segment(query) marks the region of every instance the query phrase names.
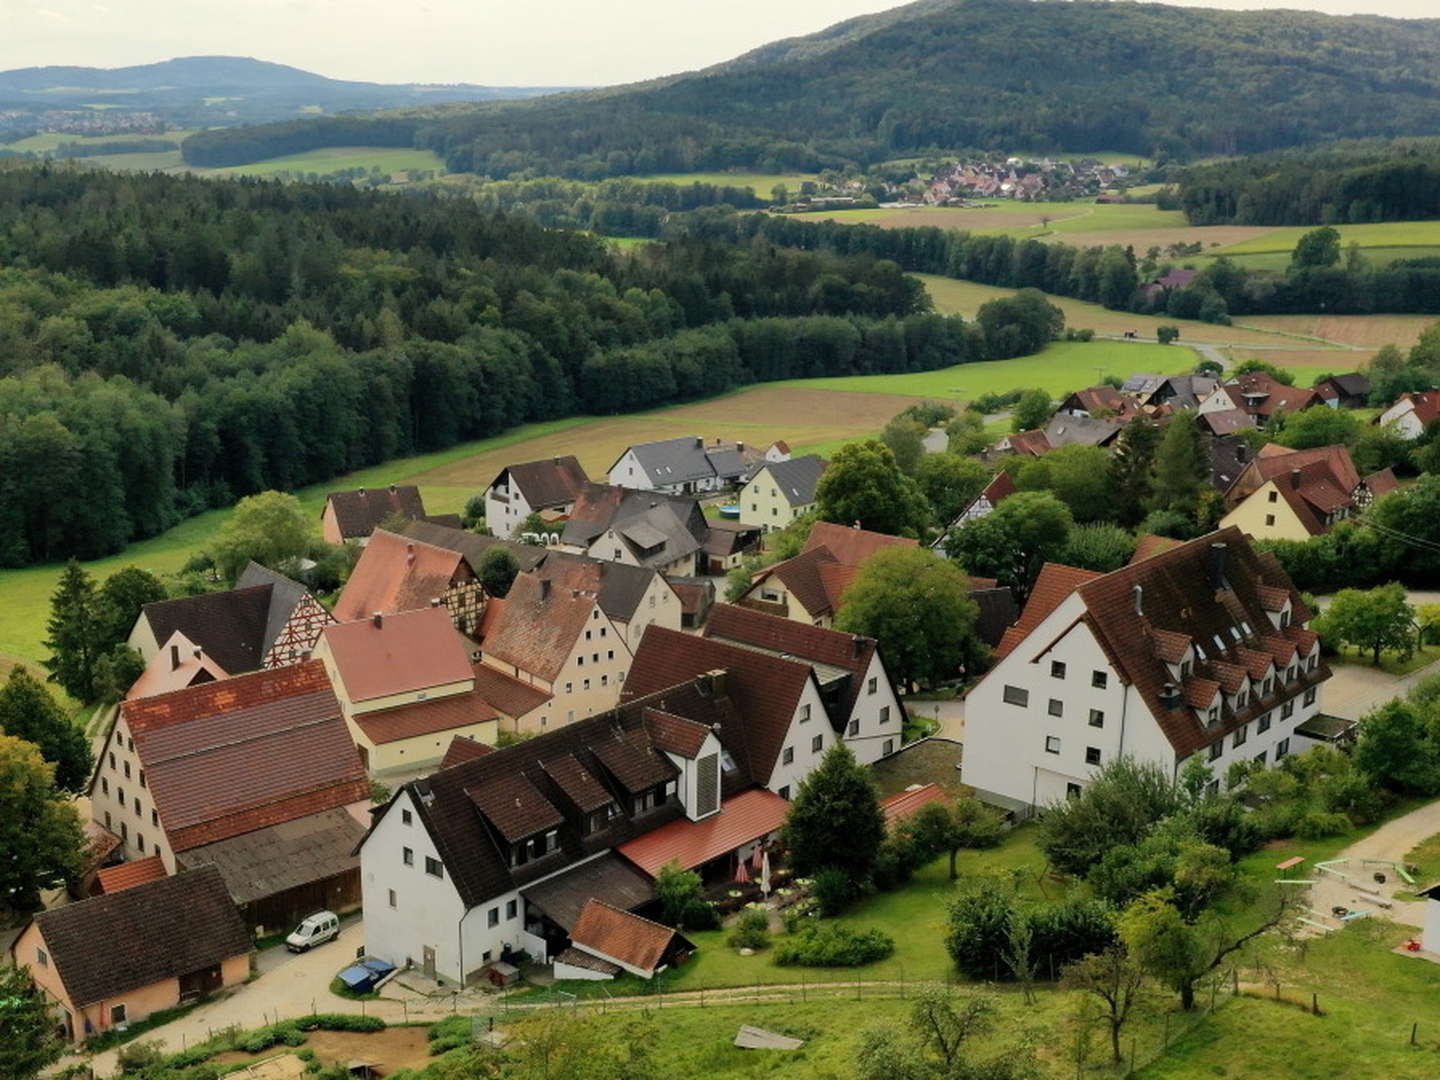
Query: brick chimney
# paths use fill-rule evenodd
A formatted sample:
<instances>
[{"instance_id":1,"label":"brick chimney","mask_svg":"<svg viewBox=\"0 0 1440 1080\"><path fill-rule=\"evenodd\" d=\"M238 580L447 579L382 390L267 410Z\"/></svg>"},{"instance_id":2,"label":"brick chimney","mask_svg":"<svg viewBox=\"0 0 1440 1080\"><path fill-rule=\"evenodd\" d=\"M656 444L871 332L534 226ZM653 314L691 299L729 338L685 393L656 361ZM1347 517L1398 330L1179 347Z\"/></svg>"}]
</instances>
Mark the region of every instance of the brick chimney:
<instances>
[{"instance_id":1,"label":"brick chimney","mask_svg":"<svg viewBox=\"0 0 1440 1080\"><path fill-rule=\"evenodd\" d=\"M1301 469L1295 468L1290 471L1290 487L1297 491L1300 485Z\"/></svg>"},{"instance_id":2,"label":"brick chimney","mask_svg":"<svg viewBox=\"0 0 1440 1080\"><path fill-rule=\"evenodd\" d=\"M379 611L376 611L372 613L371 621L374 628L379 629L383 628L383 613Z\"/></svg>"},{"instance_id":3,"label":"brick chimney","mask_svg":"<svg viewBox=\"0 0 1440 1080\"><path fill-rule=\"evenodd\" d=\"M180 650L178 645L172 644L170 647L172 671L178 669L180 665Z\"/></svg>"}]
</instances>

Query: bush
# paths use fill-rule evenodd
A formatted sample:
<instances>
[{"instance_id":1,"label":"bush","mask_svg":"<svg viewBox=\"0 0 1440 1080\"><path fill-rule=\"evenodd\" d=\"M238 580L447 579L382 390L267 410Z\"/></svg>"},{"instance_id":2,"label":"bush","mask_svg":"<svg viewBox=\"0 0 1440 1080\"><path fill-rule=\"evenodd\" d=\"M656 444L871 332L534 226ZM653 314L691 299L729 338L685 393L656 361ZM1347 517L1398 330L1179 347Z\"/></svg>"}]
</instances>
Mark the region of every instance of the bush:
<instances>
[{"instance_id":1,"label":"bush","mask_svg":"<svg viewBox=\"0 0 1440 1080\"><path fill-rule=\"evenodd\" d=\"M732 929L727 941L732 948L748 948L756 950L767 948L770 942L768 913L763 909L749 908L742 912Z\"/></svg>"},{"instance_id":2,"label":"bush","mask_svg":"<svg viewBox=\"0 0 1440 1080\"><path fill-rule=\"evenodd\" d=\"M898 888L910 880L915 870L927 861L927 853L916 841L911 833L904 831L891 831L877 852L876 861L872 871L874 885L879 890L888 891Z\"/></svg>"},{"instance_id":3,"label":"bush","mask_svg":"<svg viewBox=\"0 0 1440 1080\"><path fill-rule=\"evenodd\" d=\"M887 958L894 952L894 941L890 936L877 929L858 931L836 924L829 923L809 926L778 944L773 962L781 966L850 967L873 963Z\"/></svg>"},{"instance_id":4,"label":"bush","mask_svg":"<svg viewBox=\"0 0 1440 1080\"><path fill-rule=\"evenodd\" d=\"M685 929L700 931L717 929L720 924L720 917L714 905L698 898L693 898L684 908L682 914L682 924Z\"/></svg>"},{"instance_id":5,"label":"bush","mask_svg":"<svg viewBox=\"0 0 1440 1080\"><path fill-rule=\"evenodd\" d=\"M134 1074L157 1065L165 1058L158 1041L141 1041L128 1044L119 1051L116 1062L122 1074Z\"/></svg>"},{"instance_id":6,"label":"bush","mask_svg":"<svg viewBox=\"0 0 1440 1080\"><path fill-rule=\"evenodd\" d=\"M953 899L948 906L948 930L945 940L946 949L961 972L971 978L984 979L999 979L1004 966L1001 958L1009 943L1008 926L1015 908L1014 897L995 879L980 879Z\"/></svg>"},{"instance_id":7,"label":"bush","mask_svg":"<svg viewBox=\"0 0 1440 1080\"><path fill-rule=\"evenodd\" d=\"M430 1026L427 1033L428 1041L428 1053L432 1056L438 1056L451 1050L470 1046L472 1039L472 1018L465 1016L454 1015Z\"/></svg>"},{"instance_id":8,"label":"bush","mask_svg":"<svg viewBox=\"0 0 1440 1080\"><path fill-rule=\"evenodd\" d=\"M816 874L812 891L822 915L832 917L841 913L857 895L857 889L850 876L837 867L825 867Z\"/></svg>"},{"instance_id":9,"label":"bush","mask_svg":"<svg viewBox=\"0 0 1440 1080\"><path fill-rule=\"evenodd\" d=\"M1080 900L1037 905L1029 909L1026 916L1032 931L1031 956L1050 967L1051 971L1058 972L1061 967L1090 954L1101 952L1116 941L1112 910L1105 903L1095 900Z\"/></svg>"},{"instance_id":10,"label":"bush","mask_svg":"<svg viewBox=\"0 0 1440 1080\"><path fill-rule=\"evenodd\" d=\"M1351 821L1343 814L1315 810L1304 814L1296 824L1295 834L1299 839L1313 840L1342 835L1351 829Z\"/></svg>"}]
</instances>

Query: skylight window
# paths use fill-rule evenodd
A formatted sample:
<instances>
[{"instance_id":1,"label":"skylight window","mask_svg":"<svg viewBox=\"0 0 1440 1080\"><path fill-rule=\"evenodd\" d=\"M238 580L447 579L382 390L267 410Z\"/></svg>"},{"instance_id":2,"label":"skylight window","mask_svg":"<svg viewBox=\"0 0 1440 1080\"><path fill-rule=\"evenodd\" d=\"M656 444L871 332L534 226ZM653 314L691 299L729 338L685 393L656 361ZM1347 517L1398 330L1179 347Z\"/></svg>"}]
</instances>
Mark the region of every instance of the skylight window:
<instances>
[{"instance_id":1,"label":"skylight window","mask_svg":"<svg viewBox=\"0 0 1440 1080\"><path fill-rule=\"evenodd\" d=\"M1230 633L1233 641L1238 642L1241 640L1241 634L1239 629L1234 626L1230 626Z\"/></svg>"},{"instance_id":2,"label":"skylight window","mask_svg":"<svg viewBox=\"0 0 1440 1080\"><path fill-rule=\"evenodd\" d=\"M1202 646L1198 640L1193 643L1194 650L1198 659L1202 661L1206 660L1207 658Z\"/></svg>"},{"instance_id":3,"label":"skylight window","mask_svg":"<svg viewBox=\"0 0 1440 1080\"><path fill-rule=\"evenodd\" d=\"M1217 633L1213 635L1213 640L1217 650L1217 653L1223 653L1225 649L1225 645L1223 640L1220 635Z\"/></svg>"}]
</instances>

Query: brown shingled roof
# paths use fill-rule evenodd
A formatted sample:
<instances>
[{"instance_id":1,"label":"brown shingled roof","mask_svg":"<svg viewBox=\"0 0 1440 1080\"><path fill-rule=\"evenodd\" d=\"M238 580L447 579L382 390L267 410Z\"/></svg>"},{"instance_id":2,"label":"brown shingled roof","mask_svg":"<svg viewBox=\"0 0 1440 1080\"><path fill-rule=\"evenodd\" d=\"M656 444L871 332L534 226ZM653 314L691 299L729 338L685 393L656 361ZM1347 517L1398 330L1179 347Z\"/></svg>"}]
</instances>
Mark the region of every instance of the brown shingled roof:
<instances>
[{"instance_id":1,"label":"brown shingled roof","mask_svg":"<svg viewBox=\"0 0 1440 1080\"><path fill-rule=\"evenodd\" d=\"M1155 653L1158 658L1170 664L1180 664L1193 643L1187 634L1171 631L1156 629L1152 633L1155 644Z\"/></svg>"},{"instance_id":2,"label":"brown shingled roof","mask_svg":"<svg viewBox=\"0 0 1440 1080\"><path fill-rule=\"evenodd\" d=\"M599 809L615 801L613 795L574 754L566 754L543 762L542 767L560 790L581 812L586 813Z\"/></svg>"},{"instance_id":3,"label":"brown shingled roof","mask_svg":"<svg viewBox=\"0 0 1440 1080\"><path fill-rule=\"evenodd\" d=\"M711 730L699 723L660 709L647 708L643 715L652 741L657 748L687 759L693 759L698 755Z\"/></svg>"},{"instance_id":4,"label":"brown shingled roof","mask_svg":"<svg viewBox=\"0 0 1440 1080\"><path fill-rule=\"evenodd\" d=\"M565 821L559 810L521 773L491 777L487 783L467 789L467 796L505 840L514 842L558 826Z\"/></svg>"},{"instance_id":5,"label":"brown shingled roof","mask_svg":"<svg viewBox=\"0 0 1440 1080\"><path fill-rule=\"evenodd\" d=\"M111 894L151 881L158 880L167 876L163 861L158 854L146 858L100 869L97 873L97 882L102 893Z\"/></svg>"},{"instance_id":6,"label":"brown shingled roof","mask_svg":"<svg viewBox=\"0 0 1440 1080\"><path fill-rule=\"evenodd\" d=\"M1136 547L1129 561L1131 563L1139 562L1161 552L1169 550L1180 545L1182 541L1154 534L1146 534L1139 537Z\"/></svg>"},{"instance_id":7,"label":"brown shingled roof","mask_svg":"<svg viewBox=\"0 0 1440 1080\"><path fill-rule=\"evenodd\" d=\"M329 492L327 496L327 504L332 510L341 535L345 539L353 539L369 536L386 517L396 514L413 519L423 519L425 515L424 504L417 487L413 485L392 485L387 488Z\"/></svg>"},{"instance_id":8,"label":"brown shingled roof","mask_svg":"<svg viewBox=\"0 0 1440 1080\"><path fill-rule=\"evenodd\" d=\"M846 566L859 567L880 548L894 546L911 547L918 546L917 540L821 521L813 525L803 550L807 552L819 547L827 548L836 561Z\"/></svg>"},{"instance_id":9,"label":"brown shingled roof","mask_svg":"<svg viewBox=\"0 0 1440 1080\"><path fill-rule=\"evenodd\" d=\"M523 495L532 510L550 509L572 503L578 493L589 480L574 454L506 466L492 483L492 487L508 474L510 479Z\"/></svg>"},{"instance_id":10,"label":"brown shingled roof","mask_svg":"<svg viewBox=\"0 0 1440 1080\"><path fill-rule=\"evenodd\" d=\"M444 608L428 607L383 616L378 626L369 618L327 626L322 634L348 698L353 703L468 681L472 678L469 650Z\"/></svg>"},{"instance_id":11,"label":"brown shingled roof","mask_svg":"<svg viewBox=\"0 0 1440 1080\"><path fill-rule=\"evenodd\" d=\"M1018 620L1006 632L996 650L997 659L1002 658L1011 652L1070 595L1080 586L1101 576L1095 572L1054 563L1046 563L1041 570Z\"/></svg>"},{"instance_id":12,"label":"brown shingled roof","mask_svg":"<svg viewBox=\"0 0 1440 1080\"><path fill-rule=\"evenodd\" d=\"M207 867L140 884L126 889L37 914L34 918L73 1006L83 1007L217 965L228 959L250 953L251 939L218 869Z\"/></svg>"},{"instance_id":13,"label":"brown shingled roof","mask_svg":"<svg viewBox=\"0 0 1440 1080\"><path fill-rule=\"evenodd\" d=\"M552 699L552 694L540 688L524 682L482 662L472 665L476 692L506 716L515 719L523 717Z\"/></svg>"},{"instance_id":14,"label":"brown shingled roof","mask_svg":"<svg viewBox=\"0 0 1440 1080\"><path fill-rule=\"evenodd\" d=\"M498 719L498 711L478 693L462 692L428 700L408 703L391 708L355 714L352 719L372 743L381 744L457 729Z\"/></svg>"},{"instance_id":15,"label":"brown shingled roof","mask_svg":"<svg viewBox=\"0 0 1440 1080\"><path fill-rule=\"evenodd\" d=\"M459 735L452 738L439 767L443 769L493 753L495 748L470 737Z\"/></svg>"},{"instance_id":16,"label":"brown shingled roof","mask_svg":"<svg viewBox=\"0 0 1440 1080\"><path fill-rule=\"evenodd\" d=\"M562 587L552 587L551 582L524 573L516 577L498 616L485 622L482 646L486 654L550 682L560 674L585 628L592 623L592 613L598 609L595 593Z\"/></svg>"},{"instance_id":17,"label":"brown shingled roof","mask_svg":"<svg viewBox=\"0 0 1440 1080\"><path fill-rule=\"evenodd\" d=\"M572 943L578 948L597 953L649 974L655 971L676 937L676 932L672 929L593 899L584 908L570 933Z\"/></svg>"}]
</instances>

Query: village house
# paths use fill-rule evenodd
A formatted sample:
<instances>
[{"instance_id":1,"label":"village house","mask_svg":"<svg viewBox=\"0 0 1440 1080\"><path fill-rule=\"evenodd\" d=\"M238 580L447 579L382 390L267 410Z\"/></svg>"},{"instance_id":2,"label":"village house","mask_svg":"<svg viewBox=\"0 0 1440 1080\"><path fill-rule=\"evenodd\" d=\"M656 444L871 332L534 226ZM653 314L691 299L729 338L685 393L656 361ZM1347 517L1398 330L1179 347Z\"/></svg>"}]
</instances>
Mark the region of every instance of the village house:
<instances>
[{"instance_id":1,"label":"village house","mask_svg":"<svg viewBox=\"0 0 1440 1080\"><path fill-rule=\"evenodd\" d=\"M827 465L825 460L814 454L777 462L764 462L741 490L738 497L741 523L768 531L782 529L814 507L816 486Z\"/></svg>"},{"instance_id":2,"label":"village house","mask_svg":"<svg viewBox=\"0 0 1440 1080\"><path fill-rule=\"evenodd\" d=\"M1331 672L1321 659L1319 637L1304 626L1312 616L1273 555L1256 552L1239 529L1231 527L1165 550L1105 575L1046 565L1017 624L1003 642L994 666L968 695L963 779L986 801L1021 815L1081 792L1098 769L1124 755L1160 765L1168 776L1178 777L1187 760L1198 753L1213 772L1212 789L1217 789L1233 761L1271 763L1333 738L1337 726L1321 715L1320 689Z\"/></svg>"},{"instance_id":3,"label":"village house","mask_svg":"<svg viewBox=\"0 0 1440 1080\"><path fill-rule=\"evenodd\" d=\"M301 585L252 561L240 576L234 589L145 604L127 640L146 662L146 668L126 696L144 697L264 668L272 668L299 662L310 652L322 628L334 619Z\"/></svg>"},{"instance_id":4,"label":"village house","mask_svg":"<svg viewBox=\"0 0 1440 1080\"><path fill-rule=\"evenodd\" d=\"M960 527L989 515L1003 500L1016 493L1018 489L1010 475L1003 470L999 470L979 493L948 526L946 532ZM944 534L932 546L938 547L943 544Z\"/></svg>"},{"instance_id":5,"label":"village house","mask_svg":"<svg viewBox=\"0 0 1440 1080\"><path fill-rule=\"evenodd\" d=\"M1124 423L1117 418L1096 418L1057 412L1047 423L1046 428L1008 434L999 441L994 448L995 453L1010 453L1038 457L1061 447L1071 445L1097 446L1110 449L1124 428Z\"/></svg>"},{"instance_id":6,"label":"village house","mask_svg":"<svg viewBox=\"0 0 1440 1080\"><path fill-rule=\"evenodd\" d=\"M1200 402L1213 393L1218 385L1218 380L1209 376L1189 374L1163 377L1156 385L1140 398L1141 404L1154 408L1168 407L1170 411L1193 410L1198 409Z\"/></svg>"},{"instance_id":7,"label":"village house","mask_svg":"<svg viewBox=\"0 0 1440 1080\"><path fill-rule=\"evenodd\" d=\"M390 614L430 608L438 602L446 611L458 632L473 637L477 633L486 596L474 570L462 553L384 530L376 530L350 575L335 604L334 616L341 623L370 618L374 613Z\"/></svg>"},{"instance_id":8,"label":"village house","mask_svg":"<svg viewBox=\"0 0 1440 1080\"><path fill-rule=\"evenodd\" d=\"M1341 445L1294 451L1269 443L1260 454L1248 462L1225 494L1226 513L1220 525L1237 527L1253 538L1303 540L1328 531L1338 522L1362 512L1380 495L1386 494L1398 485L1389 468L1361 479L1345 446Z\"/></svg>"},{"instance_id":9,"label":"village house","mask_svg":"<svg viewBox=\"0 0 1440 1080\"><path fill-rule=\"evenodd\" d=\"M719 491L743 482L761 461L785 460L789 455L778 442L763 450L740 442L723 442L718 439L708 445L701 437L688 436L629 446L607 470L608 483L619 487L679 495Z\"/></svg>"},{"instance_id":10,"label":"village house","mask_svg":"<svg viewBox=\"0 0 1440 1080\"><path fill-rule=\"evenodd\" d=\"M324 630L314 655L324 665L364 768L375 773L433 765L440 761L454 736L460 735L493 745L499 733L500 713L476 688L472 662L473 645L458 633L443 609L431 607L337 624Z\"/></svg>"},{"instance_id":11,"label":"village house","mask_svg":"<svg viewBox=\"0 0 1440 1080\"><path fill-rule=\"evenodd\" d=\"M736 603L772 615L824 627L830 626L841 602L842 595L866 559L880 548L890 546L917 546L917 540L816 521L800 555L757 571L750 586Z\"/></svg>"},{"instance_id":12,"label":"village house","mask_svg":"<svg viewBox=\"0 0 1440 1080\"><path fill-rule=\"evenodd\" d=\"M1185 288L1191 284L1198 273L1195 269L1184 268L1170 268L1163 274L1151 281L1140 286L1140 292L1149 302L1162 304L1172 291Z\"/></svg>"},{"instance_id":13,"label":"village house","mask_svg":"<svg viewBox=\"0 0 1440 1080\"><path fill-rule=\"evenodd\" d=\"M1198 409L1200 414L1236 409L1242 410L1254 418L1257 426L1263 427L1272 417L1282 412L1300 411L1323 402L1315 390L1285 385L1264 372L1253 372L1229 380L1221 384L1200 402Z\"/></svg>"},{"instance_id":14,"label":"village house","mask_svg":"<svg viewBox=\"0 0 1440 1080\"><path fill-rule=\"evenodd\" d=\"M352 853L369 806L370 785L322 663L311 661L122 703L116 722L97 756L96 773L89 792L92 819L122 840L120 850L130 862L158 856L167 874L214 864L222 873L233 900L244 909L247 925L277 929L316 909L344 910L359 903L358 872Z\"/></svg>"},{"instance_id":15,"label":"village house","mask_svg":"<svg viewBox=\"0 0 1440 1080\"><path fill-rule=\"evenodd\" d=\"M485 552L500 545L513 554L520 572L552 580L559 587L577 588L595 594L601 609L633 651L647 625L655 623L677 629L681 624L680 607L671 581L654 569L515 542L417 521L405 527L407 537L461 553L478 575Z\"/></svg>"},{"instance_id":16,"label":"village house","mask_svg":"<svg viewBox=\"0 0 1440 1080\"><path fill-rule=\"evenodd\" d=\"M557 979L605 980L627 973L648 979L693 951L694 946L674 929L595 899L587 902L570 930L571 946L554 958L554 974Z\"/></svg>"},{"instance_id":17,"label":"village house","mask_svg":"<svg viewBox=\"0 0 1440 1080\"><path fill-rule=\"evenodd\" d=\"M1100 385L1075 391L1062 400L1056 411L1057 414L1083 418L1111 418L1127 421L1140 414L1140 407L1134 398L1109 385Z\"/></svg>"},{"instance_id":18,"label":"village house","mask_svg":"<svg viewBox=\"0 0 1440 1080\"><path fill-rule=\"evenodd\" d=\"M587 555L592 558L651 568L665 574L694 575L698 570L709 527L696 499L654 491L634 490L619 486L591 484L580 493L560 539L561 550Z\"/></svg>"},{"instance_id":19,"label":"village house","mask_svg":"<svg viewBox=\"0 0 1440 1080\"><path fill-rule=\"evenodd\" d=\"M1371 387L1368 377L1362 373L1354 372L1326 376L1313 384L1313 388L1322 401L1333 408L1359 408L1367 406Z\"/></svg>"},{"instance_id":20,"label":"village house","mask_svg":"<svg viewBox=\"0 0 1440 1080\"><path fill-rule=\"evenodd\" d=\"M374 531L388 518L394 517L434 521L438 523L459 526L458 515L442 515L431 517L426 514L422 498L416 485L392 485L382 489L360 489L328 493L322 515L322 537L327 543L338 544L349 542L365 545Z\"/></svg>"},{"instance_id":21,"label":"village house","mask_svg":"<svg viewBox=\"0 0 1440 1080\"><path fill-rule=\"evenodd\" d=\"M516 577L505 599L490 599L482 628L475 672L482 693L494 700L496 696L518 696L529 708L517 715L496 701L506 716L504 730L533 734L602 712L615 706L632 660L632 648L625 634L605 612L597 594L598 572L584 567L584 576L521 574ZM679 625L679 599L668 588L661 594L674 611L673 624ZM505 682L518 683L528 691L518 693Z\"/></svg>"},{"instance_id":22,"label":"village house","mask_svg":"<svg viewBox=\"0 0 1440 1080\"><path fill-rule=\"evenodd\" d=\"M402 785L375 819L359 850L364 876L367 953L453 984L474 982L490 966L523 951L541 965L563 957L561 973L597 961L642 975L669 961L665 949L633 952L610 944L606 930L592 926L585 913L593 900L621 913L654 911L654 876L668 860L699 871L709 880L733 875L735 866L777 835L789 804L750 779L743 754L731 755L720 738L740 739L751 718L731 697L725 672L715 672L651 694Z\"/></svg>"},{"instance_id":23,"label":"village house","mask_svg":"<svg viewBox=\"0 0 1440 1080\"><path fill-rule=\"evenodd\" d=\"M524 522L535 512L550 522L568 515L580 490L589 482L576 457L570 455L506 466L485 490L485 522L495 536L507 539L516 538Z\"/></svg>"},{"instance_id":24,"label":"village house","mask_svg":"<svg viewBox=\"0 0 1440 1080\"><path fill-rule=\"evenodd\" d=\"M734 521L707 519L708 530L697 558L697 571L710 575L722 575L742 565L747 556L757 551L761 546L763 530L758 527Z\"/></svg>"},{"instance_id":25,"label":"village house","mask_svg":"<svg viewBox=\"0 0 1440 1080\"><path fill-rule=\"evenodd\" d=\"M900 729L905 713L886 669L876 639L816 627L730 605L718 605L712 612L704 632L710 639L759 651L768 655L808 664L821 690L833 728L861 763L868 764L899 749L902 741ZM726 665L732 672L743 666L743 660Z\"/></svg>"},{"instance_id":26,"label":"village house","mask_svg":"<svg viewBox=\"0 0 1440 1080\"><path fill-rule=\"evenodd\" d=\"M1440 391L1427 391L1422 393L1403 393L1373 421L1377 426L1387 427L1403 438L1412 440L1420 438L1431 423L1440 418Z\"/></svg>"},{"instance_id":27,"label":"village house","mask_svg":"<svg viewBox=\"0 0 1440 1080\"><path fill-rule=\"evenodd\" d=\"M14 964L25 969L54 1009L61 1036L70 1043L143 1022L148 1016L222 989L240 985L250 976L251 935L227 891L226 882L214 867L204 867L36 914L10 948Z\"/></svg>"}]
</instances>

